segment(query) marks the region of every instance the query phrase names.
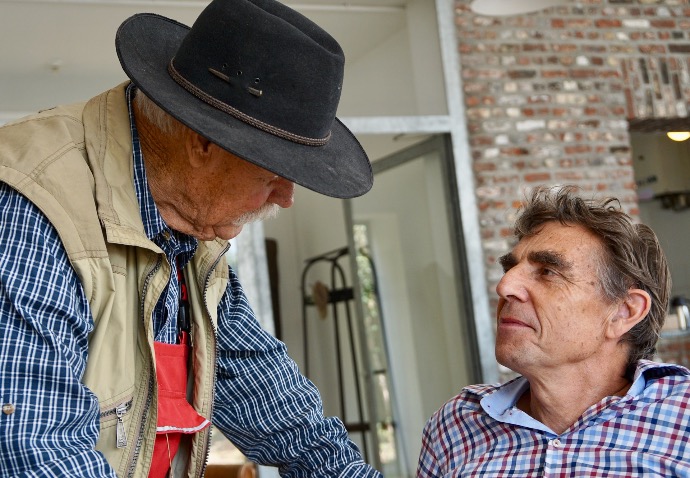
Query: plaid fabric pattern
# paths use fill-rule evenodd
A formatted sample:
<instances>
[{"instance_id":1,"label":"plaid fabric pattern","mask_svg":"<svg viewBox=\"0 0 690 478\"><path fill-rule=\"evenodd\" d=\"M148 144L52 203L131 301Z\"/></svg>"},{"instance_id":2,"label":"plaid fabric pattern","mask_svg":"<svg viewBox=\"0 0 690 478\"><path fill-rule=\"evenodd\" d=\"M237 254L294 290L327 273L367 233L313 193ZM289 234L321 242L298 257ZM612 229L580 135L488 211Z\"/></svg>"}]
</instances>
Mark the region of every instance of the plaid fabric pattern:
<instances>
[{"instance_id":1,"label":"plaid fabric pattern","mask_svg":"<svg viewBox=\"0 0 690 478\"><path fill-rule=\"evenodd\" d=\"M623 397L607 397L587 410L576 423L560 435L496 420L486 413L480 403L482 398L497 392L502 386L482 385L467 387L459 395L448 402L428 421L424 431L417 478L478 476L485 477L686 477L690 476L690 447L687 442L690 431L690 378L688 370L679 366L640 361L636 376L645 383L640 393Z\"/></svg>"},{"instance_id":2,"label":"plaid fabric pattern","mask_svg":"<svg viewBox=\"0 0 690 478\"><path fill-rule=\"evenodd\" d=\"M56 231L41 212L20 194L0 182L0 405L13 404L13 413L0 413L0 477L59 477L115 478L114 471L94 448L99 432L99 408L97 398L80 383L87 359L87 338L94 325L81 283L70 264ZM363 462L339 419L323 417L320 397L313 384L300 375L294 362L287 356L285 346L260 328L234 272L230 270L231 281L219 307L217 379L213 423L250 458L260 463L286 463L280 473L286 477L319 477L374 478L382 476ZM196 240L171 232L161 218L148 190L138 140L135 145L135 182L146 232L166 253L171 261L178 253L187 261L196 249ZM172 273L171 282L158 304L153 321L158 340L175 343L178 299L177 277Z\"/></svg>"}]
</instances>

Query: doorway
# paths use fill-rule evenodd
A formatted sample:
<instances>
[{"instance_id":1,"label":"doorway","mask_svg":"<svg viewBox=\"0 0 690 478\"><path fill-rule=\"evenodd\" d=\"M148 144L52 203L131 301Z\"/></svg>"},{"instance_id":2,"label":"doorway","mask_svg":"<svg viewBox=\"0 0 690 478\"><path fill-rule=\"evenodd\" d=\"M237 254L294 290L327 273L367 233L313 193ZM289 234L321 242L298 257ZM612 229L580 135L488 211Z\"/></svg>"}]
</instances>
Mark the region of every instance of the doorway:
<instances>
[{"instance_id":1,"label":"doorway","mask_svg":"<svg viewBox=\"0 0 690 478\"><path fill-rule=\"evenodd\" d=\"M479 381L481 377L469 291L459 214L456 200L457 196L449 136L439 135L373 163L375 177L374 186L368 194L345 202L346 222L352 232L350 247L360 255L365 253L376 277L376 297L380 318L378 324L365 309L372 299L362 294L363 286L359 284L362 321L372 370L386 369L386 380L375 379L371 381L378 409L391 410L396 459L388 464L382 456L382 470L387 478L414 476L421 443L422 429L429 416L464 386ZM386 361L382 362L379 350L370 344L384 344ZM362 281L363 274L360 269L354 276ZM380 396L388 396L389 403L382 403ZM380 390L387 382L390 390Z\"/></svg>"}]
</instances>

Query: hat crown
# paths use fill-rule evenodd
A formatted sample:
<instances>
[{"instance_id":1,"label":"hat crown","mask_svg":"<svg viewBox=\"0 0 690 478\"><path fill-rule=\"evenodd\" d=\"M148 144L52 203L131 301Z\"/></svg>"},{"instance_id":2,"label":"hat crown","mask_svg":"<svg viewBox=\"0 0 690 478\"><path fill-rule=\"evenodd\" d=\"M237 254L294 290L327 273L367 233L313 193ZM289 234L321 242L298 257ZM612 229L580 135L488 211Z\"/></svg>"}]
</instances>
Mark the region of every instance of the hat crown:
<instances>
[{"instance_id":1,"label":"hat crown","mask_svg":"<svg viewBox=\"0 0 690 478\"><path fill-rule=\"evenodd\" d=\"M373 180L372 170L366 154L356 138L335 116L343 82L344 56L339 44L326 32L304 16L275 0L212 0L191 28L173 20L151 13L136 14L121 23L115 38L117 54L124 71L140 90L177 121L231 153L296 183L320 193L339 198L348 198L363 194L371 188Z\"/></svg>"},{"instance_id":2,"label":"hat crown","mask_svg":"<svg viewBox=\"0 0 690 478\"><path fill-rule=\"evenodd\" d=\"M329 136L340 97L344 65L344 55L339 45L330 35L304 16L275 1L257 0L215 0L205 8L183 40L171 63L173 76L177 81L194 87L197 96L224 111L227 104L230 113L236 112L247 122L257 121L261 125L307 140L325 141Z\"/></svg>"}]
</instances>

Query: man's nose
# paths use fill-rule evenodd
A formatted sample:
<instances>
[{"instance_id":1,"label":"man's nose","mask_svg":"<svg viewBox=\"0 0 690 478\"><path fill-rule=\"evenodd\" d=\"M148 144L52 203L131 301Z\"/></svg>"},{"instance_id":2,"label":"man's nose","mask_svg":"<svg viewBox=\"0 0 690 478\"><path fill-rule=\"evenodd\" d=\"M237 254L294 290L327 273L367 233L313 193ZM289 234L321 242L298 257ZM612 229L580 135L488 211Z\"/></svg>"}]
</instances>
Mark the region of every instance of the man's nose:
<instances>
[{"instance_id":1,"label":"man's nose","mask_svg":"<svg viewBox=\"0 0 690 478\"><path fill-rule=\"evenodd\" d=\"M274 182L274 187L266 202L274 203L283 208L288 208L292 206L294 202L294 183L282 177L278 177Z\"/></svg>"},{"instance_id":2,"label":"man's nose","mask_svg":"<svg viewBox=\"0 0 690 478\"><path fill-rule=\"evenodd\" d=\"M499 297L506 299L513 298L523 301L527 299L527 291L525 287L526 285L524 274L525 273L519 265L517 265L506 271L496 286L496 291Z\"/></svg>"}]
</instances>

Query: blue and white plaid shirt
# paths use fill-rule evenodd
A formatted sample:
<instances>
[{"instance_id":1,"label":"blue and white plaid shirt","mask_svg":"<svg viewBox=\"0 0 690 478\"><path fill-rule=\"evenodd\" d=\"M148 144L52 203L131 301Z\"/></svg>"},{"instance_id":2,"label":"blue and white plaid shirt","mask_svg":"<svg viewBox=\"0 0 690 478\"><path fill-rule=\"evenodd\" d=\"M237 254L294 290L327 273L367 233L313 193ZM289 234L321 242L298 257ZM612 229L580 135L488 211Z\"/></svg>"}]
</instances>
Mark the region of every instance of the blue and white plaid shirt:
<instances>
[{"instance_id":1,"label":"blue and white plaid shirt","mask_svg":"<svg viewBox=\"0 0 690 478\"><path fill-rule=\"evenodd\" d=\"M625 397L607 397L587 409L575 424L559 435L515 407L515 403L528 386L526 379L520 377L501 386L481 385L465 387L460 395L449 401L429 420L425 428L417 478L499 477L690 477L690 371L680 366L640 361L633 384Z\"/></svg>"},{"instance_id":2,"label":"blue and white plaid shirt","mask_svg":"<svg viewBox=\"0 0 690 478\"><path fill-rule=\"evenodd\" d=\"M98 478L115 477L114 471L94 448L99 432L99 407L97 399L81 382L87 359L87 340L94 323L79 278L72 268L56 231L41 212L23 196L0 182L0 407L0 476L4 478L73 476ZM320 398L314 386L299 373L295 364L286 354L285 346L260 328L234 273L230 269L230 282L219 307L217 379L213 423L251 459L262 464L282 464L281 474L291 477L379 477L379 473L363 463L359 453L338 419L323 418ZM146 232L165 252L172 264L177 254L185 262L192 256L197 244L195 239L169 230L162 219L149 192L135 128L132 121L136 189ZM154 315L155 340L175 343L178 300L177 277L174 273Z\"/></svg>"}]
</instances>

